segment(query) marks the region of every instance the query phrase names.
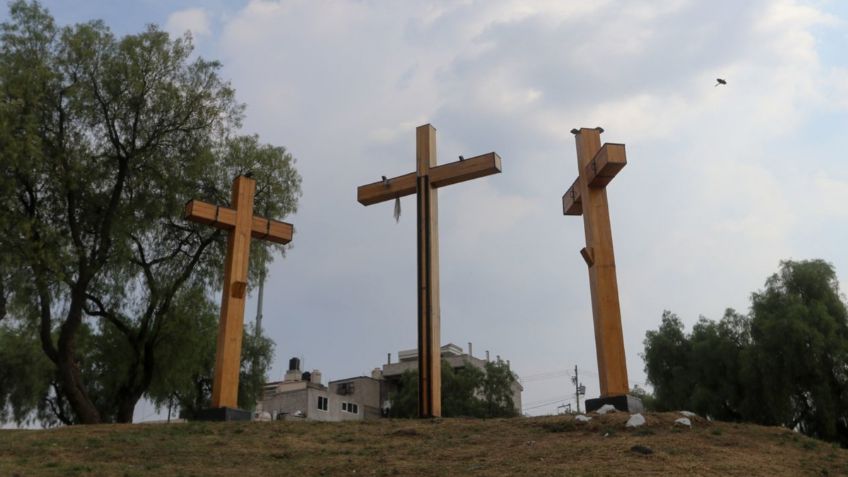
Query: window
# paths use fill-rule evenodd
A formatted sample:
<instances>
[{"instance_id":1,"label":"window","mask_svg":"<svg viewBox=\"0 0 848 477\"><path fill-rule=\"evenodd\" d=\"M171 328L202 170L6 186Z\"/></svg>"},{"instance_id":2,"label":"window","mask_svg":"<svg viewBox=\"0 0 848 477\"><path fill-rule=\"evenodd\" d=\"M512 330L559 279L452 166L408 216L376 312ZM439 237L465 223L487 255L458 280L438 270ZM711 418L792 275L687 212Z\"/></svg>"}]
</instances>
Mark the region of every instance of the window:
<instances>
[{"instance_id":1,"label":"window","mask_svg":"<svg viewBox=\"0 0 848 477\"><path fill-rule=\"evenodd\" d=\"M358 405L354 403L347 402L343 402L342 401L341 406L342 411L347 412L354 414L358 414Z\"/></svg>"},{"instance_id":2,"label":"window","mask_svg":"<svg viewBox=\"0 0 848 477\"><path fill-rule=\"evenodd\" d=\"M318 402L317 404L318 410L327 411L328 409L328 398L323 396L318 396Z\"/></svg>"},{"instance_id":3,"label":"window","mask_svg":"<svg viewBox=\"0 0 848 477\"><path fill-rule=\"evenodd\" d=\"M342 402L341 407L342 411L347 411L347 402Z\"/></svg>"}]
</instances>

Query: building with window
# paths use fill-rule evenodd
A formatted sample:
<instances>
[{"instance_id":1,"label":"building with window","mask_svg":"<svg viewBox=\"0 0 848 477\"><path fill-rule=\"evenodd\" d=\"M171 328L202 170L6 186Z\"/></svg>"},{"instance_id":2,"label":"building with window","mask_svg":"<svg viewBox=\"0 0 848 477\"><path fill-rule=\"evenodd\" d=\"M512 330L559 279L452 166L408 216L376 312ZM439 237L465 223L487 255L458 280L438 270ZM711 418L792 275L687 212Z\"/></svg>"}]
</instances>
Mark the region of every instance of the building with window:
<instances>
[{"instance_id":1,"label":"building with window","mask_svg":"<svg viewBox=\"0 0 848 477\"><path fill-rule=\"evenodd\" d=\"M282 381L265 383L262 399L256 406L257 413L268 413L272 419L303 419L323 421L335 421L377 419L385 415L390 404L389 397L396 389L404 371L417 369L417 350L398 351L398 362L392 364L391 353L382 368L375 368L370 375L331 381L325 386L321 382L321 372L317 370L306 372L300 371L300 360L296 358L289 359L289 367ZM441 348L441 355L455 370L469 365L483 369L489 358L487 350L485 360L472 356L470 342L468 352L464 354L462 348L453 344L447 344ZM521 394L523 390L516 374L516 381L513 387L513 400L517 410L521 411Z\"/></svg>"},{"instance_id":2,"label":"building with window","mask_svg":"<svg viewBox=\"0 0 848 477\"><path fill-rule=\"evenodd\" d=\"M289 368L282 381L265 383L263 397L256 407L257 413L267 412L272 419L305 419L323 421L359 420L380 417L379 399L380 381L372 377L358 377L334 381L325 386L321 382L321 372L317 370L306 372L300 371L300 360L292 357L289 361Z\"/></svg>"}]
</instances>

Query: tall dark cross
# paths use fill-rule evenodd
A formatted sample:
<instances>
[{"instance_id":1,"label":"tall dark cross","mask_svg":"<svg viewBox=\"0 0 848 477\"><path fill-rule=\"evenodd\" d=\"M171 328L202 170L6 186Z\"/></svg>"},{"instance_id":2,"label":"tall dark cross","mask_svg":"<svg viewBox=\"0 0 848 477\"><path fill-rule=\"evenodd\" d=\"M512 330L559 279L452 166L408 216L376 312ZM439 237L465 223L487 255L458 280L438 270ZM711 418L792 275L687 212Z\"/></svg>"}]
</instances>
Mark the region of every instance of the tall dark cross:
<instances>
[{"instance_id":1,"label":"tall dark cross","mask_svg":"<svg viewBox=\"0 0 848 477\"><path fill-rule=\"evenodd\" d=\"M439 294L438 211L437 188L501 172L501 158L494 152L466 159L461 156L459 161L447 164L437 165L435 128L428 124L416 128L417 167L415 172L361 186L357 190L358 201L365 206L417 193L418 295L418 350L419 394L418 405L420 417L441 417L440 299Z\"/></svg>"},{"instance_id":2,"label":"tall dark cross","mask_svg":"<svg viewBox=\"0 0 848 477\"><path fill-rule=\"evenodd\" d=\"M583 215L586 245L580 252L588 266L601 396L600 400L587 400L587 411L591 411L590 405L612 403L618 408L629 407L627 395L629 390L612 238L607 197L606 187L616 175L626 164L625 145L605 143L602 147L600 141L601 128L572 130L575 135L578 167L578 177L562 198L564 215Z\"/></svg>"},{"instance_id":3,"label":"tall dark cross","mask_svg":"<svg viewBox=\"0 0 848 477\"><path fill-rule=\"evenodd\" d=\"M292 241L293 225L253 215L253 209L256 181L242 175L234 179L232 190L232 208L222 207L195 200L190 201L186 206L185 216L188 220L209 225L229 231L228 237L220 321L217 343L212 399L212 408L237 408L238 388L249 257L251 237L283 244Z\"/></svg>"}]
</instances>

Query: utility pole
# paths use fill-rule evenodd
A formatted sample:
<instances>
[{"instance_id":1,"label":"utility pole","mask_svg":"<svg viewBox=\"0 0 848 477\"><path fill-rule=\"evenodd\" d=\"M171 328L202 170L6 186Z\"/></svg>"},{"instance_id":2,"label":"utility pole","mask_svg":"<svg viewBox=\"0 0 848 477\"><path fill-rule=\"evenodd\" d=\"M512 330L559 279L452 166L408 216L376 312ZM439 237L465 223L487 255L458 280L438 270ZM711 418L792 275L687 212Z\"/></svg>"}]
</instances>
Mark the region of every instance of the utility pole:
<instances>
[{"instance_id":1,"label":"utility pole","mask_svg":"<svg viewBox=\"0 0 848 477\"><path fill-rule=\"evenodd\" d=\"M266 277L266 272L264 268L260 271L257 301L257 313L255 323L255 335L257 338L261 336L262 332L263 306L264 285ZM268 216L269 212L268 207L265 207L265 215Z\"/></svg>"},{"instance_id":2,"label":"utility pole","mask_svg":"<svg viewBox=\"0 0 848 477\"><path fill-rule=\"evenodd\" d=\"M263 303L263 297L265 277L265 272L261 271L259 279L259 284L257 302L257 313L255 323L255 334L258 338L262 333Z\"/></svg>"},{"instance_id":3,"label":"utility pole","mask_svg":"<svg viewBox=\"0 0 848 477\"><path fill-rule=\"evenodd\" d=\"M580 413L580 395L585 394L585 386L579 382L578 372L578 368L576 364L574 370L575 374L572 378L572 382L575 386L575 393L576 401L577 413Z\"/></svg>"},{"instance_id":4,"label":"utility pole","mask_svg":"<svg viewBox=\"0 0 848 477\"><path fill-rule=\"evenodd\" d=\"M260 273L257 301L257 312L255 322L255 327L254 332L257 343L262 334L263 304L263 300L265 276L265 272L263 269ZM251 363L254 370L258 365L258 356L254 356L254 361Z\"/></svg>"}]
</instances>

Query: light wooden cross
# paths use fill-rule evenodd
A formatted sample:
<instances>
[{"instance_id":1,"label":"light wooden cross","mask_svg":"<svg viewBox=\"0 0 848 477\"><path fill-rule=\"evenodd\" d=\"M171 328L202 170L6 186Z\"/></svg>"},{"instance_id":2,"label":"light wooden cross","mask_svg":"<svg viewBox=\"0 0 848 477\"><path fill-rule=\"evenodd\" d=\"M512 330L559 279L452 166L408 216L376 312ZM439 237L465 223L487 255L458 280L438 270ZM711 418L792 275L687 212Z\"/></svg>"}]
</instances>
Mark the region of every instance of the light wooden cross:
<instances>
[{"instance_id":1,"label":"light wooden cross","mask_svg":"<svg viewBox=\"0 0 848 477\"><path fill-rule=\"evenodd\" d=\"M246 296L249 256L251 237L283 244L292 241L293 225L252 215L256 185L255 180L239 175L233 182L232 193L232 208L222 207L195 200L186 203L185 216L188 220L205 224L229 231L228 237L224 279L212 396L212 408L237 408L237 404L244 312Z\"/></svg>"},{"instance_id":2,"label":"light wooden cross","mask_svg":"<svg viewBox=\"0 0 848 477\"><path fill-rule=\"evenodd\" d=\"M418 408L420 417L441 417L441 379L438 223L437 188L501 172L501 158L494 152L447 164L437 165L435 128L428 124L416 128L417 170L412 173L361 186L357 190L358 201L365 206L417 193L418 295L418 349L419 391Z\"/></svg>"},{"instance_id":3,"label":"light wooden cross","mask_svg":"<svg viewBox=\"0 0 848 477\"><path fill-rule=\"evenodd\" d=\"M601 392L601 398L626 395L629 390L623 339L613 246L606 189L607 185L626 164L625 146L621 144L600 144L601 128L572 130L575 135L579 175L563 197L563 210L565 215L583 215L586 245L580 252L588 265L597 357Z\"/></svg>"}]
</instances>

